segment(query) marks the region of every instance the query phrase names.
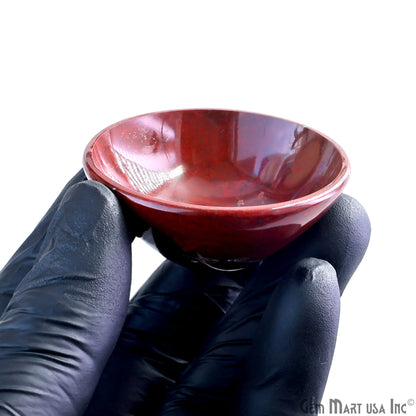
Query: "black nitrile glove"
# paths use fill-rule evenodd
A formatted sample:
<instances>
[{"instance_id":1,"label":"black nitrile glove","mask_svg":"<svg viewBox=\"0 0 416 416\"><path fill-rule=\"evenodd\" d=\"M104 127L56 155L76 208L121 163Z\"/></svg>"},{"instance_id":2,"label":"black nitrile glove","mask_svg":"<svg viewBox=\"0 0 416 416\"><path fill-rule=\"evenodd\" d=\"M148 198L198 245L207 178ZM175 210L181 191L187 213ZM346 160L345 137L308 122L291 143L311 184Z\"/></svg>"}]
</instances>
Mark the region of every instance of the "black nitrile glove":
<instances>
[{"instance_id":1,"label":"black nitrile glove","mask_svg":"<svg viewBox=\"0 0 416 416\"><path fill-rule=\"evenodd\" d=\"M362 207L350 197L342 196L321 220L294 242L257 267L234 273L223 273L200 269L191 270L168 261L164 262L129 304L131 230L114 195L102 185L89 181L67 187L37 228L1 272L0 279L0 415L38 416L189 415L302 415L306 404L318 403L323 393L335 345L339 313L339 296L364 255L370 234L369 221ZM72 182L79 182L84 178L79 174ZM139 266L144 259L135 259Z\"/></svg>"}]
</instances>

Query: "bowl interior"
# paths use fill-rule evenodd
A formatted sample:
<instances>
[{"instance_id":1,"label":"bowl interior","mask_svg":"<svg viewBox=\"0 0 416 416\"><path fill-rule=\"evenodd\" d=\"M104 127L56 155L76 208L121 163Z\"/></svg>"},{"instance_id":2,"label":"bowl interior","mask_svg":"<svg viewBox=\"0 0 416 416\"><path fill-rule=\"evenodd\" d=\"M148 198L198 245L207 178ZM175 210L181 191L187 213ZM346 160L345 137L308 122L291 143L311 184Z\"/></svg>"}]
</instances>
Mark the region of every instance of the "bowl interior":
<instances>
[{"instance_id":1,"label":"bowl interior","mask_svg":"<svg viewBox=\"0 0 416 416\"><path fill-rule=\"evenodd\" d=\"M255 206L293 200L320 190L334 181L342 168L342 156L338 147L331 141L315 131L298 124L278 118L243 112L223 110L182 110L156 113L135 117L116 124L106 129L97 136L90 149L92 162L100 174L132 192L174 204L178 202L203 206L234 207Z\"/></svg>"}]
</instances>

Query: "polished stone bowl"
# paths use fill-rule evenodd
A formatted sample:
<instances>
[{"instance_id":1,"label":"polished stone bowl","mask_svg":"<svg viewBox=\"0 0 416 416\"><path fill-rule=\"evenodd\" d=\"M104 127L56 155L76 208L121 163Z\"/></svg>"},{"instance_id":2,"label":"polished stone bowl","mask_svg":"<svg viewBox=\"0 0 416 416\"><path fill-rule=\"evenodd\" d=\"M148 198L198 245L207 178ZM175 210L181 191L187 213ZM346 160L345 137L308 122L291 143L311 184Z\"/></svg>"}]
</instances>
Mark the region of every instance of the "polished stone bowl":
<instances>
[{"instance_id":1,"label":"polished stone bowl","mask_svg":"<svg viewBox=\"0 0 416 416\"><path fill-rule=\"evenodd\" d=\"M303 125L275 117L240 111L198 109L160 112L133 117L109 126L94 137L87 146L84 157L84 167L88 178L104 183L129 205L140 218L148 223L160 241L157 245L182 255L192 261L198 261L219 269L232 269L264 258L285 246L318 220L335 201L345 187L350 171L348 159L340 146L322 134Z\"/></svg>"}]
</instances>

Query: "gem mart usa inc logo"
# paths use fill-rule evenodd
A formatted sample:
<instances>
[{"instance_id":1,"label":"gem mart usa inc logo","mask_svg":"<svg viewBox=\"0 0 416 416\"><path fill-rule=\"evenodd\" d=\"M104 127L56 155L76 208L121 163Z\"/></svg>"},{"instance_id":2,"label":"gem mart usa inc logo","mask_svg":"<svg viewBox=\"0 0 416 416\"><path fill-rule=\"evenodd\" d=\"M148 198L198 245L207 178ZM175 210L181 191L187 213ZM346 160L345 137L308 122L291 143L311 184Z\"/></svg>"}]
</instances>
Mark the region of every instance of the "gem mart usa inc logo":
<instances>
[{"instance_id":1,"label":"gem mart usa inc logo","mask_svg":"<svg viewBox=\"0 0 416 416\"><path fill-rule=\"evenodd\" d=\"M328 400L328 403L324 404L322 403L318 404L311 400L305 400L301 402L301 411L306 415L338 415L359 414L366 415L370 414L401 415L416 415L415 399L409 399L406 401L399 401L392 399L383 403L370 402L366 403L352 402L347 403L335 398Z\"/></svg>"}]
</instances>

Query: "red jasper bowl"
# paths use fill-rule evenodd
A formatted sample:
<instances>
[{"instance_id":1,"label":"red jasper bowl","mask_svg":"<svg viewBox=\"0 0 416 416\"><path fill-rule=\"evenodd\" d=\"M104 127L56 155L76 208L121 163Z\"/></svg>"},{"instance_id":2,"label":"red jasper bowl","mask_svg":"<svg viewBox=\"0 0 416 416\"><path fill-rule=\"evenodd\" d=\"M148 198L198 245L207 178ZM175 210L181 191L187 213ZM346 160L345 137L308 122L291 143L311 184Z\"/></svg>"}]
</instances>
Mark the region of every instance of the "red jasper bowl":
<instances>
[{"instance_id":1,"label":"red jasper bowl","mask_svg":"<svg viewBox=\"0 0 416 416\"><path fill-rule=\"evenodd\" d=\"M274 117L252 113L226 110L199 109L159 112L134 117L109 126L94 137L87 147L84 156L84 168L88 177L106 184L155 230L155 235L162 235L170 244L157 244L162 247L172 246L190 259L194 259L220 269L230 269L267 257L292 241L321 217L335 201L345 186L350 173L349 162L344 152L337 144L321 133L297 123Z\"/></svg>"}]
</instances>

